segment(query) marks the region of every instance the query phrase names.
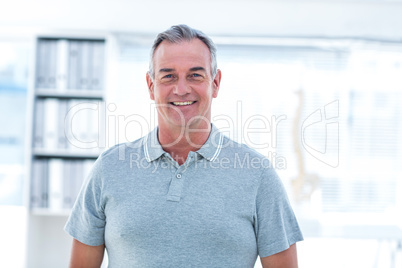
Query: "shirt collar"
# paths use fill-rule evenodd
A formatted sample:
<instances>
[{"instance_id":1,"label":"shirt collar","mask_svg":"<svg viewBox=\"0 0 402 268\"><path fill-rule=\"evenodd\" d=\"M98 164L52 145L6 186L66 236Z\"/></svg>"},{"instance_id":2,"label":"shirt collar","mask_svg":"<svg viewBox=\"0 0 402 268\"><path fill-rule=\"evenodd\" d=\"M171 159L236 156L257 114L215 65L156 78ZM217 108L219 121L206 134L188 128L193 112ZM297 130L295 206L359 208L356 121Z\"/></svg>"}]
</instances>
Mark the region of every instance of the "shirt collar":
<instances>
[{"instance_id":1,"label":"shirt collar","mask_svg":"<svg viewBox=\"0 0 402 268\"><path fill-rule=\"evenodd\" d=\"M223 135L219 130L214 124L211 124L211 131L209 136L207 140L203 146L197 151L198 154L202 156L206 159L210 161L214 161L219 155L222 148L223 142Z\"/></svg>"},{"instance_id":2,"label":"shirt collar","mask_svg":"<svg viewBox=\"0 0 402 268\"><path fill-rule=\"evenodd\" d=\"M145 135L144 144L144 152L146 160L149 162L153 161L157 159L162 155L165 153L165 152L159 142L158 139L157 132L158 134L158 127L155 127L146 137Z\"/></svg>"},{"instance_id":3,"label":"shirt collar","mask_svg":"<svg viewBox=\"0 0 402 268\"><path fill-rule=\"evenodd\" d=\"M223 140L223 136L220 132L218 128L213 124L211 124L211 131L209 136L207 140L203 146L196 152L206 159L210 161L214 161L219 155L222 148ZM161 156L166 153L162 148L158 140L158 127L155 127L144 139L144 151L145 157L148 162L151 162L157 159Z\"/></svg>"}]
</instances>

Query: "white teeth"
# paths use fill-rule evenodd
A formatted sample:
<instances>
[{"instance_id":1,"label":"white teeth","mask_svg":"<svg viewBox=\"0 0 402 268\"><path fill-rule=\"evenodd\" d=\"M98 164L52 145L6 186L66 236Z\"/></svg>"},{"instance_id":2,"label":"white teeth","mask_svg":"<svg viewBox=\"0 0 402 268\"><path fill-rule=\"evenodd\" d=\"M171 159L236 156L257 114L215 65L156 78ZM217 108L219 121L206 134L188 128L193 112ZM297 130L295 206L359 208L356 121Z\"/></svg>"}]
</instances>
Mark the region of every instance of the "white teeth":
<instances>
[{"instance_id":1,"label":"white teeth","mask_svg":"<svg viewBox=\"0 0 402 268\"><path fill-rule=\"evenodd\" d=\"M177 106L181 106L190 105L194 103L194 101L189 101L185 102L173 102L173 104Z\"/></svg>"}]
</instances>

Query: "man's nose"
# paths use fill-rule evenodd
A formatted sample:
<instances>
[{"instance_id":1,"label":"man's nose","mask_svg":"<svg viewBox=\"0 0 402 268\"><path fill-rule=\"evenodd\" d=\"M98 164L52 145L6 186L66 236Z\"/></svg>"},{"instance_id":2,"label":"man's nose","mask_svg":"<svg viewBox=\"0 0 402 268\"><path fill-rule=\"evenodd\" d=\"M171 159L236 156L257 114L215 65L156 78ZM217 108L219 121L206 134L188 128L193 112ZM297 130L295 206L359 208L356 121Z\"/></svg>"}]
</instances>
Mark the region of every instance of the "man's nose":
<instances>
[{"instance_id":1,"label":"man's nose","mask_svg":"<svg viewBox=\"0 0 402 268\"><path fill-rule=\"evenodd\" d=\"M177 95L182 96L187 94L190 93L191 89L190 86L186 80L187 79L178 79L177 83L174 88L173 93Z\"/></svg>"}]
</instances>

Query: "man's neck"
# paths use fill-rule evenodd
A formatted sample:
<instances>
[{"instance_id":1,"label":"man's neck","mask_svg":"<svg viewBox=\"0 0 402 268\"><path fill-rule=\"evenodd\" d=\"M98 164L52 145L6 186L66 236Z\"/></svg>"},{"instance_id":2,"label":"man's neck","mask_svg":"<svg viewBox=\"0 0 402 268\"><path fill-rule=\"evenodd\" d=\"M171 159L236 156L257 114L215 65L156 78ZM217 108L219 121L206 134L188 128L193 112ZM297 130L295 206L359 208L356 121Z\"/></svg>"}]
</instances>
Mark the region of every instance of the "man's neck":
<instances>
[{"instance_id":1,"label":"man's neck","mask_svg":"<svg viewBox=\"0 0 402 268\"><path fill-rule=\"evenodd\" d=\"M164 151L168 152L177 163L181 165L185 162L190 151L196 151L202 147L208 139L211 131L211 124L210 123L195 127L190 126L182 127L168 127L163 125L159 125L158 132L158 139Z\"/></svg>"}]
</instances>

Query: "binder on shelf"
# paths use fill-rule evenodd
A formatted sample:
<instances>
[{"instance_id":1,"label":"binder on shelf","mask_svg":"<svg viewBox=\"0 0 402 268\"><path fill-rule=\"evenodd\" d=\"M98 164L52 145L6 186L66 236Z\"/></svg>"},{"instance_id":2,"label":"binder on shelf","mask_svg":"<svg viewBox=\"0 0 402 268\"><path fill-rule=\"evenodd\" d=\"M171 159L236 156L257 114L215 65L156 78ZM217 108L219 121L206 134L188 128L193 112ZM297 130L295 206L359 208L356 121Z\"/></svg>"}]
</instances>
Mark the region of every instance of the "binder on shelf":
<instances>
[{"instance_id":1,"label":"binder on shelf","mask_svg":"<svg viewBox=\"0 0 402 268\"><path fill-rule=\"evenodd\" d=\"M57 99L53 98L48 98L44 100L44 104L45 110L43 121L44 123L44 148L49 149L59 148L58 147L58 109L59 111L58 106L59 102Z\"/></svg>"},{"instance_id":2,"label":"binder on shelf","mask_svg":"<svg viewBox=\"0 0 402 268\"><path fill-rule=\"evenodd\" d=\"M91 88L94 90L102 90L103 88L104 57L104 42L97 41L99 42L93 42L93 57L91 69Z\"/></svg>"},{"instance_id":3,"label":"binder on shelf","mask_svg":"<svg viewBox=\"0 0 402 268\"><path fill-rule=\"evenodd\" d=\"M44 100L42 99L37 99L35 106L36 110L34 120L34 128L33 143L33 147L36 148L43 148L44 144L44 134L43 132L44 128L43 123L44 125L44 111L45 113Z\"/></svg>"},{"instance_id":4,"label":"binder on shelf","mask_svg":"<svg viewBox=\"0 0 402 268\"><path fill-rule=\"evenodd\" d=\"M99 104L95 101L87 100L69 100L69 108L68 115L66 118L65 130L68 142L68 148L72 151L84 151L88 152L93 151L98 151L97 143L98 129L98 108Z\"/></svg>"},{"instance_id":5,"label":"binder on shelf","mask_svg":"<svg viewBox=\"0 0 402 268\"><path fill-rule=\"evenodd\" d=\"M99 102L93 102L96 106L96 110L92 109L93 110L88 110L88 122L87 126L88 138L88 146L91 150L92 151L99 151L99 132L101 121L100 123L101 118L99 116Z\"/></svg>"},{"instance_id":6,"label":"binder on shelf","mask_svg":"<svg viewBox=\"0 0 402 268\"><path fill-rule=\"evenodd\" d=\"M90 111L91 111L89 106L90 102L84 101L80 101L78 104L80 108L79 109L72 123L73 124L72 129L75 134L76 132L76 137L80 143L80 149L90 149L88 146L90 133L88 131L88 125L91 125L90 119Z\"/></svg>"},{"instance_id":7,"label":"binder on shelf","mask_svg":"<svg viewBox=\"0 0 402 268\"><path fill-rule=\"evenodd\" d=\"M40 178L41 186L41 207L43 208L47 208L48 206L48 170L48 160L41 160L42 162L42 166L43 176L42 174Z\"/></svg>"},{"instance_id":8,"label":"binder on shelf","mask_svg":"<svg viewBox=\"0 0 402 268\"><path fill-rule=\"evenodd\" d=\"M46 43L43 41L39 41L37 44L36 66L36 77L35 82L36 88L46 88L45 82L46 82L45 60L46 50Z\"/></svg>"},{"instance_id":9,"label":"binder on shelf","mask_svg":"<svg viewBox=\"0 0 402 268\"><path fill-rule=\"evenodd\" d=\"M76 160L73 160L69 162L70 169L69 167L69 175L71 175L67 178L69 182L69 191L65 194L67 195L69 200L70 200L69 208L72 208L75 202L78 195L78 193L76 189L77 188L76 186L77 176L79 176L80 175L77 169L77 167L80 161Z\"/></svg>"},{"instance_id":10,"label":"binder on shelf","mask_svg":"<svg viewBox=\"0 0 402 268\"><path fill-rule=\"evenodd\" d=\"M57 212L72 208L85 180L88 176L95 160L69 160L57 158L43 159L40 158L33 161L31 186L30 187L30 203L31 209L39 208L46 209L50 211Z\"/></svg>"},{"instance_id":11,"label":"binder on shelf","mask_svg":"<svg viewBox=\"0 0 402 268\"><path fill-rule=\"evenodd\" d=\"M79 70L80 57L81 57L79 48L80 44L80 41L72 40L70 40L68 48L69 52L68 57L69 57L68 70L68 90L77 90L79 89L78 82L79 78L79 74L80 68Z\"/></svg>"},{"instance_id":12,"label":"binder on shelf","mask_svg":"<svg viewBox=\"0 0 402 268\"><path fill-rule=\"evenodd\" d=\"M57 69L56 67L57 73L56 79L57 83L57 89L61 91L65 91L67 88L68 66L68 59L69 61L68 52L68 41L64 39L62 39L57 41L57 55L56 59Z\"/></svg>"},{"instance_id":13,"label":"binder on shelf","mask_svg":"<svg viewBox=\"0 0 402 268\"><path fill-rule=\"evenodd\" d=\"M87 90L93 90L94 88L92 81L93 77L93 67L94 55L95 41L89 41L88 44L88 49L87 68Z\"/></svg>"},{"instance_id":14,"label":"binder on shelf","mask_svg":"<svg viewBox=\"0 0 402 268\"><path fill-rule=\"evenodd\" d=\"M47 62L48 68L47 66L46 71L48 75L48 88L55 90L57 89L57 63L58 59L57 46L57 40L49 40L47 41L48 45L48 54L49 58Z\"/></svg>"},{"instance_id":15,"label":"binder on shelf","mask_svg":"<svg viewBox=\"0 0 402 268\"><path fill-rule=\"evenodd\" d=\"M79 151L80 142L80 138L78 134L76 133L80 131L76 128L77 122L80 118L77 116L80 112L80 108L79 104L82 103L78 100L73 99L68 101L68 112L65 118L65 133L68 144L67 145L69 151Z\"/></svg>"},{"instance_id":16,"label":"binder on shelf","mask_svg":"<svg viewBox=\"0 0 402 268\"><path fill-rule=\"evenodd\" d=\"M84 178L83 169L83 165L84 161L75 161L75 171L74 184L73 199L75 200L77 197L81 189L83 182L83 176Z\"/></svg>"},{"instance_id":17,"label":"binder on shelf","mask_svg":"<svg viewBox=\"0 0 402 268\"><path fill-rule=\"evenodd\" d=\"M60 39L39 39L37 50L37 57L36 88L41 89L47 89L56 91L75 90L102 90L104 85L104 67L105 45L103 41L72 40Z\"/></svg>"},{"instance_id":18,"label":"binder on shelf","mask_svg":"<svg viewBox=\"0 0 402 268\"><path fill-rule=\"evenodd\" d=\"M63 209L68 209L72 208L74 200L72 195L71 180L72 182L71 169L72 167L71 162L74 160L64 160L63 173Z\"/></svg>"},{"instance_id":19,"label":"binder on shelf","mask_svg":"<svg viewBox=\"0 0 402 268\"><path fill-rule=\"evenodd\" d=\"M36 88L47 89L56 89L57 87L57 41L50 39L39 39L37 45L37 58L36 56L37 61L36 68L37 68L36 73Z\"/></svg>"},{"instance_id":20,"label":"binder on shelf","mask_svg":"<svg viewBox=\"0 0 402 268\"><path fill-rule=\"evenodd\" d=\"M62 159L54 158L49 160L48 169L49 167L48 176L49 189L48 198L48 208L54 211L58 211L63 209L63 165L64 164Z\"/></svg>"},{"instance_id":21,"label":"binder on shelf","mask_svg":"<svg viewBox=\"0 0 402 268\"><path fill-rule=\"evenodd\" d=\"M46 208L48 205L48 159L34 159L32 165L31 181L30 190L30 208Z\"/></svg>"},{"instance_id":22,"label":"binder on shelf","mask_svg":"<svg viewBox=\"0 0 402 268\"><path fill-rule=\"evenodd\" d=\"M90 47L90 42L86 41L82 41L80 45L81 52L80 65L80 72L79 85L79 89L83 90L87 90L89 89L88 85L89 67Z\"/></svg>"},{"instance_id":23,"label":"binder on shelf","mask_svg":"<svg viewBox=\"0 0 402 268\"><path fill-rule=\"evenodd\" d=\"M65 130L65 120L67 115L68 109L68 100L67 100L61 99L63 100L59 100L58 119L58 127L57 131L58 137L58 143L57 148L62 149L67 149L68 147L68 143Z\"/></svg>"},{"instance_id":24,"label":"binder on shelf","mask_svg":"<svg viewBox=\"0 0 402 268\"><path fill-rule=\"evenodd\" d=\"M78 151L87 152L100 150L98 148L99 112L99 101L75 99L70 100L51 98L39 98L36 103L36 111L34 121L33 147L37 149L43 148L44 150L55 151L59 151L68 150L72 152Z\"/></svg>"},{"instance_id":25,"label":"binder on shelf","mask_svg":"<svg viewBox=\"0 0 402 268\"><path fill-rule=\"evenodd\" d=\"M45 178L46 174L44 160L34 160L32 164L32 172L31 174L32 178L30 188L30 204L31 208L39 208L43 207L44 203L43 198L43 190L42 186L45 182L46 184Z\"/></svg>"}]
</instances>

